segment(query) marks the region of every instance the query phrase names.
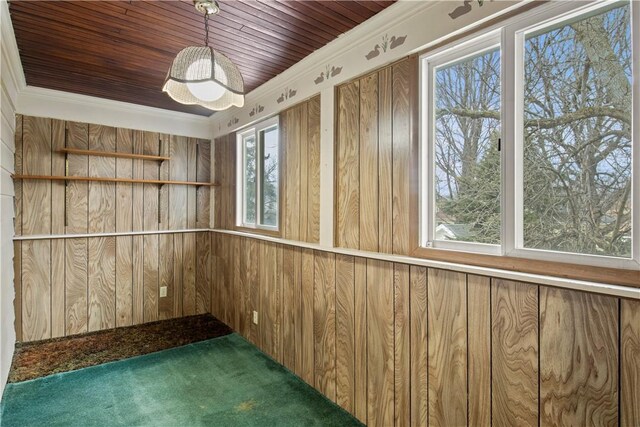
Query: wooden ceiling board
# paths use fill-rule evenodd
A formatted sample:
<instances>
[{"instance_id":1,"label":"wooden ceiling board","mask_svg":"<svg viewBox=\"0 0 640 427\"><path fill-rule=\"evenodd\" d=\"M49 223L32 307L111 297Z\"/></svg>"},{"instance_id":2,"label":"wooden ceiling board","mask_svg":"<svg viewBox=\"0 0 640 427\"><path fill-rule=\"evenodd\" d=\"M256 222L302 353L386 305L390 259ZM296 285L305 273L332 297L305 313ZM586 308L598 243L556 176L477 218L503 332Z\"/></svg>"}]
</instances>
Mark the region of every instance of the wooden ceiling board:
<instances>
[{"instance_id":1,"label":"wooden ceiling board","mask_svg":"<svg viewBox=\"0 0 640 427\"><path fill-rule=\"evenodd\" d=\"M155 1L50 1L10 0L10 10L27 84L41 87L201 115L211 115L211 111L200 107L179 104L160 91L174 56L185 47L204 44L204 18L196 11L191 0ZM250 92L342 34L391 5L394 1L258 0L220 0L221 13L209 20L209 41L211 46L228 56L238 67L243 76L246 92Z\"/></svg>"}]
</instances>

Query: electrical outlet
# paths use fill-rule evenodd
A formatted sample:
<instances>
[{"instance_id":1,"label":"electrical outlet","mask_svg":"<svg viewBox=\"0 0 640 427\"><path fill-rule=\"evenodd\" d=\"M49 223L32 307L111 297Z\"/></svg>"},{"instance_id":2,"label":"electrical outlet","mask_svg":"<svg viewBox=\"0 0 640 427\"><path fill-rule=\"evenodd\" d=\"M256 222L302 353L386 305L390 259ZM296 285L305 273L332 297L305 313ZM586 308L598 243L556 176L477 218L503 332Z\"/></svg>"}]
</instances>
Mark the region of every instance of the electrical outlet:
<instances>
[{"instance_id":1,"label":"electrical outlet","mask_svg":"<svg viewBox=\"0 0 640 427\"><path fill-rule=\"evenodd\" d=\"M258 323L258 313L257 311L253 311L253 322L256 326Z\"/></svg>"},{"instance_id":2,"label":"electrical outlet","mask_svg":"<svg viewBox=\"0 0 640 427\"><path fill-rule=\"evenodd\" d=\"M163 286L161 287L160 288L160 297L167 297L167 286Z\"/></svg>"}]
</instances>

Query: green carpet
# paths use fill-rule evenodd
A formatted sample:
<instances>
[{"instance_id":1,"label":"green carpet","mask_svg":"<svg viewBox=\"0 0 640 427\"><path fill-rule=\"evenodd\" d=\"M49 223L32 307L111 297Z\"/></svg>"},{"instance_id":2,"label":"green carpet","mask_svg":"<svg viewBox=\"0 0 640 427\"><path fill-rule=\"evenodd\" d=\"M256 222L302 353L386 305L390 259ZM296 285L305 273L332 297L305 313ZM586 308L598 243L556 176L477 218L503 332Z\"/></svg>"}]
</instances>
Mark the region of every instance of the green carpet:
<instances>
[{"instance_id":1,"label":"green carpet","mask_svg":"<svg viewBox=\"0 0 640 427\"><path fill-rule=\"evenodd\" d=\"M7 385L0 407L0 422L1 426L110 426L115 425L138 426L199 426L204 425L227 426L353 426L362 424L236 334L226 336L164 351L28 381Z\"/></svg>"}]
</instances>

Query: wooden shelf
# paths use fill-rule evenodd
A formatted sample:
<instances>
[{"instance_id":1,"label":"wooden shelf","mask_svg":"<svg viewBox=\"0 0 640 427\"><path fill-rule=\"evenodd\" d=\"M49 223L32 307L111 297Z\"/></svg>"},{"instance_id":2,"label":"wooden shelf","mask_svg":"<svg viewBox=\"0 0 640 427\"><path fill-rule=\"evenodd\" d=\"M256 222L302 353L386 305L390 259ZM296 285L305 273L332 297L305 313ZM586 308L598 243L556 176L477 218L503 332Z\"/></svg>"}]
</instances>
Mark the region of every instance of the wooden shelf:
<instances>
[{"instance_id":1,"label":"wooden shelf","mask_svg":"<svg viewBox=\"0 0 640 427\"><path fill-rule=\"evenodd\" d=\"M16 180L41 180L64 181L79 181L102 182L129 183L152 184L165 184L178 185L201 186L218 186L218 184L206 182L183 181L161 180L138 179L118 178L92 177L70 176L51 176L29 175L12 175L12 178Z\"/></svg>"},{"instance_id":2,"label":"wooden shelf","mask_svg":"<svg viewBox=\"0 0 640 427\"><path fill-rule=\"evenodd\" d=\"M111 152L98 151L81 149L69 148L65 148L58 150L59 153L72 154L93 156L110 157L121 158L136 159L158 161L170 160L170 157L129 153Z\"/></svg>"}]
</instances>

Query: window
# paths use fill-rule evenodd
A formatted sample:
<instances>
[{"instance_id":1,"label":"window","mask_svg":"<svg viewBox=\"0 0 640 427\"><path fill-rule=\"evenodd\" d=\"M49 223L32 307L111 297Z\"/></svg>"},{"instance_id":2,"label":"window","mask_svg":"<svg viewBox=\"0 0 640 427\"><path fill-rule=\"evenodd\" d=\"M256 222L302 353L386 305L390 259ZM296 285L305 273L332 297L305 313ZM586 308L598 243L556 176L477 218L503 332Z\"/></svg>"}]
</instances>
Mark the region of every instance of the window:
<instances>
[{"instance_id":1,"label":"window","mask_svg":"<svg viewBox=\"0 0 640 427\"><path fill-rule=\"evenodd\" d=\"M278 118L274 117L258 124L237 134L238 150L238 173L238 187L240 191L238 199L238 217L237 222L239 226L273 230L277 230L279 225L279 137Z\"/></svg>"},{"instance_id":2,"label":"window","mask_svg":"<svg viewBox=\"0 0 640 427\"><path fill-rule=\"evenodd\" d=\"M501 162L500 144L501 140L500 116L501 92L500 41L498 33L473 43L426 58L428 102L426 106L429 160L427 186L429 193L427 227L429 231L428 242L435 247L464 249L469 248L480 251L497 252L501 241Z\"/></svg>"},{"instance_id":3,"label":"window","mask_svg":"<svg viewBox=\"0 0 640 427\"><path fill-rule=\"evenodd\" d=\"M640 85L635 64L640 64L640 48L631 41L637 38L640 21L640 3L628 1L605 1L595 3L567 2L545 5L506 21L502 26L422 57L422 68L422 241L425 246L623 268L638 268L640 235L638 229L640 160L637 155L640 136L637 111L640 105Z\"/></svg>"}]
</instances>

